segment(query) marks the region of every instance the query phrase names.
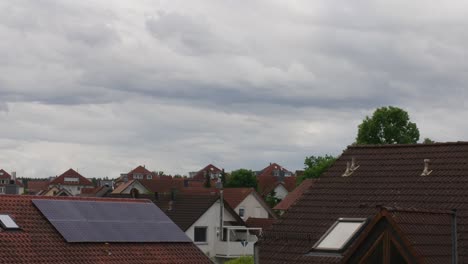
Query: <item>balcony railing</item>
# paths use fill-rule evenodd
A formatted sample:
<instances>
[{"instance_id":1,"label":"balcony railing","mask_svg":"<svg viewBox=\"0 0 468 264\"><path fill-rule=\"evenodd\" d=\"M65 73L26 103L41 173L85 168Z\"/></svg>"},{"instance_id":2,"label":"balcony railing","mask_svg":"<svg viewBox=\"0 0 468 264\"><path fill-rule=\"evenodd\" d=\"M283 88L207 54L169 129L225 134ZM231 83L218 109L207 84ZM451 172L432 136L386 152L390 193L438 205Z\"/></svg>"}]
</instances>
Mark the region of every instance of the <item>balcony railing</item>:
<instances>
[{"instance_id":1,"label":"balcony railing","mask_svg":"<svg viewBox=\"0 0 468 264\"><path fill-rule=\"evenodd\" d=\"M248 228L241 226L227 226L223 228L225 229L224 241L216 241L215 248L215 252L217 257L230 258L234 258L242 256L250 256L254 254L254 245L258 239L256 235L251 233L251 231L256 231L257 233L261 233L261 228Z\"/></svg>"}]
</instances>

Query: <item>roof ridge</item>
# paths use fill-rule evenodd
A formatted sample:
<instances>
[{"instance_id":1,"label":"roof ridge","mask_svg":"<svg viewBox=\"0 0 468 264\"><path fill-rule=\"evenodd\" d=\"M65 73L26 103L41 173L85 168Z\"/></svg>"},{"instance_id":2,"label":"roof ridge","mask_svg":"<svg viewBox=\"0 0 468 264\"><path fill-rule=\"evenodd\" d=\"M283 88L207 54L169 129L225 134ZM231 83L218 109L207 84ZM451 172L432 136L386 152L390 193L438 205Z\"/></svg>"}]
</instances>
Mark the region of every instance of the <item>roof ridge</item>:
<instances>
[{"instance_id":1,"label":"roof ridge","mask_svg":"<svg viewBox=\"0 0 468 264\"><path fill-rule=\"evenodd\" d=\"M393 207L381 206L380 208L384 209L390 212L397 212L416 213L435 214L448 214L453 215L455 212L456 211L448 210L426 209L424 208L409 208Z\"/></svg>"},{"instance_id":2,"label":"roof ridge","mask_svg":"<svg viewBox=\"0 0 468 264\"><path fill-rule=\"evenodd\" d=\"M455 145L468 145L468 141L457 141L455 142L445 142L425 143L405 144L370 144L366 145L362 144L356 145L350 145L347 147L348 149L365 148L394 148L415 147L421 147L434 146Z\"/></svg>"}]
</instances>

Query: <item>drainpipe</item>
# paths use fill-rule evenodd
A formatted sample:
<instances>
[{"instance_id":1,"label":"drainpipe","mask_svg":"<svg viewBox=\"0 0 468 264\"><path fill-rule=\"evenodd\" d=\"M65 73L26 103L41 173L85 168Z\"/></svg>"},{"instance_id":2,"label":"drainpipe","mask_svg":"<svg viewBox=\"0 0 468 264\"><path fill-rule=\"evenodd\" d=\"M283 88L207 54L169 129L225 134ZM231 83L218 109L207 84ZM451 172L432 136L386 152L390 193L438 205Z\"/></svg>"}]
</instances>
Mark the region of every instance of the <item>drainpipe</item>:
<instances>
[{"instance_id":1,"label":"drainpipe","mask_svg":"<svg viewBox=\"0 0 468 264\"><path fill-rule=\"evenodd\" d=\"M216 183L218 190L219 188L220 196L220 219L219 228L220 226L219 233L219 237L220 241L223 241L223 213L224 209L223 192L223 185L221 180L219 177L217 184Z\"/></svg>"},{"instance_id":2,"label":"drainpipe","mask_svg":"<svg viewBox=\"0 0 468 264\"><path fill-rule=\"evenodd\" d=\"M453 214L452 215L452 264L457 264L458 262L458 254L457 235L457 217L456 213L457 211L456 209L452 209Z\"/></svg>"}]
</instances>

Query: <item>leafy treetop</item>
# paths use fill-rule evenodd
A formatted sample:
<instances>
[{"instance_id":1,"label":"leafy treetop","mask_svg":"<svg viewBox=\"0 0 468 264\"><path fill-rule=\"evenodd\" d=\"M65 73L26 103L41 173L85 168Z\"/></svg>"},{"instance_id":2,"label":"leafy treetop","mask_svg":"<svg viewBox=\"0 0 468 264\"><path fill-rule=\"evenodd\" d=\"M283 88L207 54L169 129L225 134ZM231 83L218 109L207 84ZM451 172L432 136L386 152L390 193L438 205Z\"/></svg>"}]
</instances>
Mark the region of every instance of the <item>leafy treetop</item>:
<instances>
[{"instance_id":1,"label":"leafy treetop","mask_svg":"<svg viewBox=\"0 0 468 264\"><path fill-rule=\"evenodd\" d=\"M245 169L237 169L239 170L232 171L228 181L227 182L226 187L252 187L256 189L257 187L257 179L253 171Z\"/></svg>"},{"instance_id":2,"label":"leafy treetop","mask_svg":"<svg viewBox=\"0 0 468 264\"><path fill-rule=\"evenodd\" d=\"M386 107L377 108L370 119L368 115L359 126L356 141L357 144L413 144L417 142L420 136L419 131L415 123L410 122L408 113L400 108L390 106Z\"/></svg>"},{"instance_id":3,"label":"leafy treetop","mask_svg":"<svg viewBox=\"0 0 468 264\"><path fill-rule=\"evenodd\" d=\"M304 179L309 178L316 178L320 177L322 173L326 171L334 162L336 158L330 155L326 155L324 156L314 156L306 157L304 162L305 168L304 173L302 177L298 178L298 183L302 182Z\"/></svg>"}]
</instances>

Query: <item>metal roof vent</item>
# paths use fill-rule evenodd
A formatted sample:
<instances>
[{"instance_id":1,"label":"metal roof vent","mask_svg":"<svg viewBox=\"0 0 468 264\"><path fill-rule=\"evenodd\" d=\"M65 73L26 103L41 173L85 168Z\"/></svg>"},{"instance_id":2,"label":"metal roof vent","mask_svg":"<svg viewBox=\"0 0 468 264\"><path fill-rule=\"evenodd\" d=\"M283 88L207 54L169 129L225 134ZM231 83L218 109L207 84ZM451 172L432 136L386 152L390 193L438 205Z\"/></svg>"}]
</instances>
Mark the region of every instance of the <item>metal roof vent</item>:
<instances>
[{"instance_id":1,"label":"metal roof vent","mask_svg":"<svg viewBox=\"0 0 468 264\"><path fill-rule=\"evenodd\" d=\"M345 177L346 177L350 176L353 172L359 168L359 165L356 165L355 160L355 159L356 158L352 157L351 162L352 163L348 162L347 161L347 166L346 170L342 176Z\"/></svg>"},{"instance_id":2,"label":"metal roof vent","mask_svg":"<svg viewBox=\"0 0 468 264\"><path fill-rule=\"evenodd\" d=\"M424 159L424 168L422 173L421 176L429 176L427 175L431 174L432 170L429 170L430 159Z\"/></svg>"}]
</instances>

